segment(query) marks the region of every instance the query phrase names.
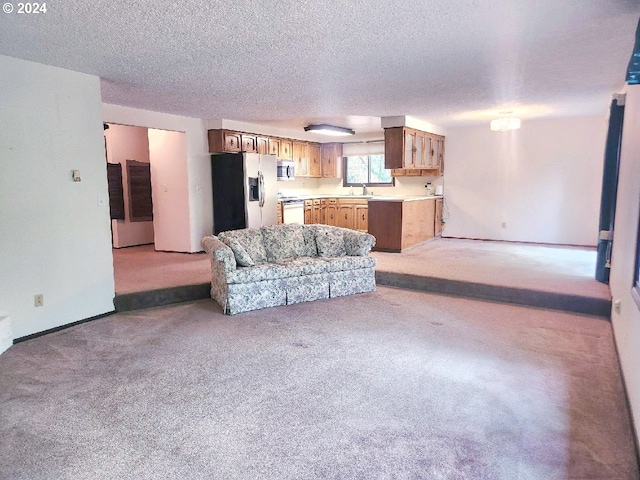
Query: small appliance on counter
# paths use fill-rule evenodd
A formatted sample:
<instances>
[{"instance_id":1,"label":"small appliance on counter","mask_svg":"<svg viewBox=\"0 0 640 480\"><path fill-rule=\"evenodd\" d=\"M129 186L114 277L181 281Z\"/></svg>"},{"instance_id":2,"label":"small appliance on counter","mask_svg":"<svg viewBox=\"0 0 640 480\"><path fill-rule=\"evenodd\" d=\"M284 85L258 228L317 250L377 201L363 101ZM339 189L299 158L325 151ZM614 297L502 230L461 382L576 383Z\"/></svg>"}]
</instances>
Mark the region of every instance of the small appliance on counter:
<instances>
[{"instance_id":1,"label":"small appliance on counter","mask_svg":"<svg viewBox=\"0 0 640 480\"><path fill-rule=\"evenodd\" d=\"M435 195L439 196L443 196L443 185L437 185L435 191Z\"/></svg>"},{"instance_id":2,"label":"small appliance on counter","mask_svg":"<svg viewBox=\"0 0 640 480\"><path fill-rule=\"evenodd\" d=\"M282 181L295 180L295 169L293 161L289 161L277 160L277 180Z\"/></svg>"}]
</instances>

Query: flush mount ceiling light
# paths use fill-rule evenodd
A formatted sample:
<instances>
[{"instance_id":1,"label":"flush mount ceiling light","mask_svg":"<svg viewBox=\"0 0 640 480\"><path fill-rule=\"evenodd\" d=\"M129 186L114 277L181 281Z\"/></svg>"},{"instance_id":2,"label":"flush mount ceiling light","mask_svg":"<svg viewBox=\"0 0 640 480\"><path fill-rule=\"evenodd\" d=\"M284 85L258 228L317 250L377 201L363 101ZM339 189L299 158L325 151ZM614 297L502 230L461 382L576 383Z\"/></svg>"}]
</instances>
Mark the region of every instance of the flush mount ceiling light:
<instances>
[{"instance_id":1,"label":"flush mount ceiling light","mask_svg":"<svg viewBox=\"0 0 640 480\"><path fill-rule=\"evenodd\" d=\"M508 117L501 118L495 119L490 122L490 127L492 131L506 131L518 129L521 127L521 122L520 118ZM514 112L500 112L501 115L509 115Z\"/></svg>"},{"instance_id":2,"label":"flush mount ceiling light","mask_svg":"<svg viewBox=\"0 0 640 480\"><path fill-rule=\"evenodd\" d=\"M327 124L312 124L314 125L309 125L303 128L305 131L327 135L336 136L343 136L354 135L355 131L351 129L345 127L341 127Z\"/></svg>"}]
</instances>

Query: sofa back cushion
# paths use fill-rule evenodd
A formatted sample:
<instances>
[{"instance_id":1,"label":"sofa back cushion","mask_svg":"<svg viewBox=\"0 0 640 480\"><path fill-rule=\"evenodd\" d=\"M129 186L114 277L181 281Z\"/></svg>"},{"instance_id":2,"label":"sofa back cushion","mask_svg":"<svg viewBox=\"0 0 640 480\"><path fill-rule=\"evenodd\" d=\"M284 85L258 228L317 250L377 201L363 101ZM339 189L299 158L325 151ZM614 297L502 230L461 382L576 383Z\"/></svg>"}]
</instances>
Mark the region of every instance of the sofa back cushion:
<instances>
[{"instance_id":1,"label":"sofa back cushion","mask_svg":"<svg viewBox=\"0 0 640 480\"><path fill-rule=\"evenodd\" d=\"M224 243L232 249L237 265L243 267L254 266L255 263L244 247L235 239L226 238Z\"/></svg>"},{"instance_id":2,"label":"sofa back cushion","mask_svg":"<svg viewBox=\"0 0 640 480\"><path fill-rule=\"evenodd\" d=\"M302 231L304 239L304 244L302 254L302 256L307 257L317 257L318 255L317 246L315 236L315 226L309 225L302 225Z\"/></svg>"},{"instance_id":3,"label":"sofa back cushion","mask_svg":"<svg viewBox=\"0 0 640 480\"><path fill-rule=\"evenodd\" d=\"M346 255L346 251L344 239L344 230L341 228L322 225L315 225L316 243L319 256L326 257L337 257Z\"/></svg>"},{"instance_id":4,"label":"sofa back cushion","mask_svg":"<svg viewBox=\"0 0 640 480\"><path fill-rule=\"evenodd\" d=\"M288 258L295 258L303 256L304 244L305 243L301 224L281 224L266 226L261 228L264 245L267 261L271 261Z\"/></svg>"},{"instance_id":5,"label":"sofa back cushion","mask_svg":"<svg viewBox=\"0 0 640 480\"><path fill-rule=\"evenodd\" d=\"M239 230L232 230L219 233L218 238L225 243L235 240L240 244L255 263L267 262L267 256L263 242L262 233L260 229L241 229Z\"/></svg>"}]
</instances>

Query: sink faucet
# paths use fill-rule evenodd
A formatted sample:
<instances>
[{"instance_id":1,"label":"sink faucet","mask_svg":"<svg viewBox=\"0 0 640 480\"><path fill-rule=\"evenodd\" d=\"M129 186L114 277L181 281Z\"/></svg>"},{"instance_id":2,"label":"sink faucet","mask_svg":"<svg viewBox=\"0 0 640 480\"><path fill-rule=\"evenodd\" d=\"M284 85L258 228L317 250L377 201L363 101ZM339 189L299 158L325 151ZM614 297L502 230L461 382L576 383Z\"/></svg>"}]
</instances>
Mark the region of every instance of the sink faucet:
<instances>
[{"instance_id":1,"label":"sink faucet","mask_svg":"<svg viewBox=\"0 0 640 480\"><path fill-rule=\"evenodd\" d=\"M362 186L363 187L363 191L362 194L367 196L368 192L366 184L363 183Z\"/></svg>"}]
</instances>

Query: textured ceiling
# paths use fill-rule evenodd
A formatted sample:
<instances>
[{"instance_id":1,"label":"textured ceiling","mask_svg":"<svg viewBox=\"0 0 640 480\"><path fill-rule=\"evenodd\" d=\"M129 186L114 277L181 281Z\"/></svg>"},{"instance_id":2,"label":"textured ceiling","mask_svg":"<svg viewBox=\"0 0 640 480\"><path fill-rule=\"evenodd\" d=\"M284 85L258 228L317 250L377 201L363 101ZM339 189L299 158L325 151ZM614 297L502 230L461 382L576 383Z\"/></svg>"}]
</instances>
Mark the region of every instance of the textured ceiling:
<instances>
[{"instance_id":1,"label":"textured ceiling","mask_svg":"<svg viewBox=\"0 0 640 480\"><path fill-rule=\"evenodd\" d=\"M483 121L500 111L513 110L523 118L605 113L610 94L622 86L640 12L640 0L359 0L184 1L174 2L108 0L60 0L47 4L48 12L38 15L0 14L0 53L100 76L104 102L202 118L221 118L254 122L276 121L277 126L301 124L320 117L348 123L359 117L410 115L443 126Z\"/></svg>"}]
</instances>

